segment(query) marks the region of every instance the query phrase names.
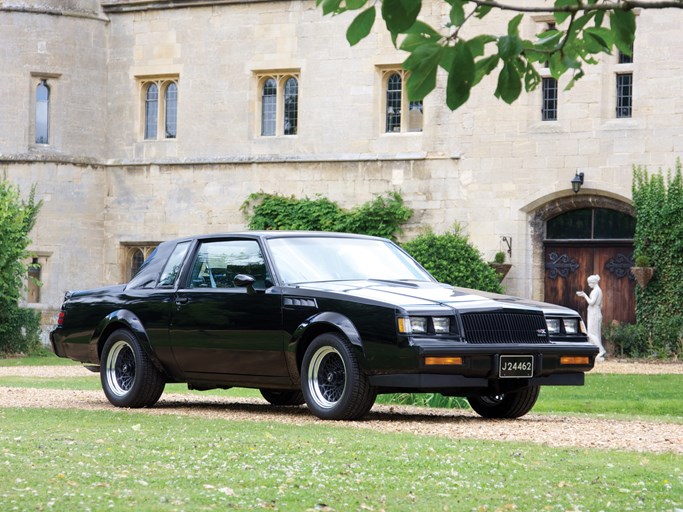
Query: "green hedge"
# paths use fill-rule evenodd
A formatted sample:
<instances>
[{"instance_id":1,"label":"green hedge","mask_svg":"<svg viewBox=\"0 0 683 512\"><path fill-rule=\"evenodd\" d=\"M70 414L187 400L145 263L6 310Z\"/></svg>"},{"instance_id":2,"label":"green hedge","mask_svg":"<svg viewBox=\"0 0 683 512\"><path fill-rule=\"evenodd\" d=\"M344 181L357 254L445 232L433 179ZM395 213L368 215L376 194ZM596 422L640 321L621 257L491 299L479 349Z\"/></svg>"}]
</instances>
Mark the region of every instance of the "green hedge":
<instances>
[{"instance_id":1,"label":"green hedge","mask_svg":"<svg viewBox=\"0 0 683 512\"><path fill-rule=\"evenodd\" d=\"M636 258L649 260L650 264L656 268L653 278L645 289L636 285L636 319L646 338L651 355L666 357L679 357L683 351L683 180L680 159L674 170L670 170L665 177L661 172L650 175L645 168L634 167L632 192L636 215L636 229L634 242Z\"/></svg>"},{"instance_id":2,"label":"green hedge","mask_svg":"<svg viewBox=\"0 0 683 512\"><path fill-rule=\"evenodd\" d=\"M401 195L396 191L375 199L351 210L344 210L336 203L321 197L315 199L305 198L301 199L289 196L259 192L250 195L240 207L247 217L249 228L255 230L301 230L345 232L378 236L395 240L402 232L401 226L412 217L412 210L404 205Z\"/></svg>"},{"instance_id":3,"label":"green hedge","mask_svg":"<svg viewBox=\"0 0 683 512\"><path fill-rule=\"evenodd\" d=\"M486 263L479 252L469 240L467 236L462 233L459 227L455 227L452 232L437 235L429 231L409 242L403 244L403 248L421 264L439 281L453 285L499 293L503 292L497 273Z\"/></svg>"}]
</instances>

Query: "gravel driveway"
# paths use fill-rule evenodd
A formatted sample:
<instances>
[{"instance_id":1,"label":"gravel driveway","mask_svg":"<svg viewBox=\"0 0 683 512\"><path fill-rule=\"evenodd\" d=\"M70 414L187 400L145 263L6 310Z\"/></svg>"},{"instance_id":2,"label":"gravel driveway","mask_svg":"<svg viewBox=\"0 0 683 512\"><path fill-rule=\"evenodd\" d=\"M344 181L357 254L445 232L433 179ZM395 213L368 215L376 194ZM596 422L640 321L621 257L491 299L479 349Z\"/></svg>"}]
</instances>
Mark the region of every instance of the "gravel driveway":
<instances>
[{"instance_id":1,"label":"gravel driveway","mask_svg":"<svg viewBox=\"0 0 683 512\"><path fill-rule=\"evenodd\" d=\"M517 420L484 420L468 410L451 410L375 405L370 413L362 422L335 422L335 425L377 431L439 436L455 439L475 439L505 441L525 441L554 446L606 449L610 448L649 452L683 454L683 424L654 421L602 419L596 416L529 414ZM313 417L305 407L274 407L259 399L178 394L165 394L154 408L136 410L136 413L183 415L230 420L252 421L295 424L299 425L328 423ZM0 407L63 408L97 410L112 410L102 391L79 391L0 387ZM610 361L598 364L594 373L608 373L683 374L683 363L657 363L651 364ZM53 367L0 367L0 376L53 377L98 376L80 367Z\"/></svg>"}]
</instances>

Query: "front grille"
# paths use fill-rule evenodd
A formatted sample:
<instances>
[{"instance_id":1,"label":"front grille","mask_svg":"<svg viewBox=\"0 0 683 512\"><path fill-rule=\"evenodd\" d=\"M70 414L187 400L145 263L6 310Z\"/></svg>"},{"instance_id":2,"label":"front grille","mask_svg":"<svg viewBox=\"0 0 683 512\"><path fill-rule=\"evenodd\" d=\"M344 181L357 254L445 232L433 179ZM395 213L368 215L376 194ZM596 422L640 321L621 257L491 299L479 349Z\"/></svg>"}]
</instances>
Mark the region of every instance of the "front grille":
<instances>
[{"instance_id":1,"label":"front grille","mask_svg":"<svg viewBox=\"0 0 683 512\"><path fill-rule=\"evenodd\" d=\"M518 343L548 343L544 315L514 312L478 312L461 314L464 330L465 340L470 343L501 343L505 344Z\"/></svg>"}]
</instances>

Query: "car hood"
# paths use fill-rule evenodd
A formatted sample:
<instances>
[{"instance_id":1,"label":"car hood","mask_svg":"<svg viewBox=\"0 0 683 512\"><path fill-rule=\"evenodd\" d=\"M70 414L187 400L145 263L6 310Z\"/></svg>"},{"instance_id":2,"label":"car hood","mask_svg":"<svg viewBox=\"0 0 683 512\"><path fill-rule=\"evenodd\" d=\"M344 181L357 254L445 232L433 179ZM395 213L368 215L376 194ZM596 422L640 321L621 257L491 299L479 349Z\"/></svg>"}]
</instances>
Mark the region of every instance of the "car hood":
<instances>
[{"instance_id":1,"label":"car hood","mask_svg":"<svg viewBox=\"0 0 683 512\"><path fill-rule=\"evenodd\" d=\"M510 309L536 309L547 314L568 315L575 316L576 312L568 308L552 304L524 299L512 296L492 293L433 282L366 280L342 281L308 283L299 285L300 289L331 293L379 302L409 309L426 309L437 306L446 306L459 310Z\"/></svg>"}]
</instances>

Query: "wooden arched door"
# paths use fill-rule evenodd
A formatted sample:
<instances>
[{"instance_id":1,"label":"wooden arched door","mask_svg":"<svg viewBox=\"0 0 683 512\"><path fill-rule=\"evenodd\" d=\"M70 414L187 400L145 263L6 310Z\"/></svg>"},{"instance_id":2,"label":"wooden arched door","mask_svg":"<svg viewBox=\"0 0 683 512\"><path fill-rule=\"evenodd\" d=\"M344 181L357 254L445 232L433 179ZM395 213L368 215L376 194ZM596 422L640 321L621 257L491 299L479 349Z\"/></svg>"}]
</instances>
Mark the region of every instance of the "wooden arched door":
<instances>
[{"instance_id":1,"label":"wooden arched door","mask_svg":"<svg viewBox=\"0 0 683 512\"><path fill-rule=\"evenodd\" d=\"M635 323L635 282L630 271L633 261L633 236L636 219L624 213L602 208L584 208L563 213L547 221L544 245L545 271L544 287L546 301L576 309L586 318L587 303L575 293L580 290L590 293L586 280L590 274L599 274L604 297L602 312L604 323L608 324L615 320L620 322Z\"/></svg>"}]
</instances>

